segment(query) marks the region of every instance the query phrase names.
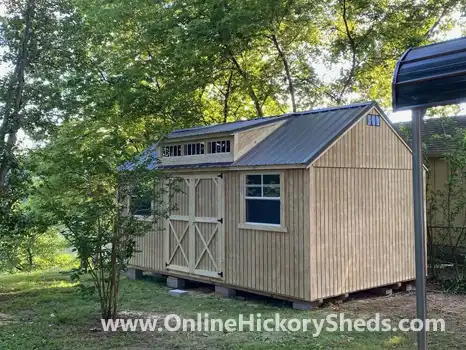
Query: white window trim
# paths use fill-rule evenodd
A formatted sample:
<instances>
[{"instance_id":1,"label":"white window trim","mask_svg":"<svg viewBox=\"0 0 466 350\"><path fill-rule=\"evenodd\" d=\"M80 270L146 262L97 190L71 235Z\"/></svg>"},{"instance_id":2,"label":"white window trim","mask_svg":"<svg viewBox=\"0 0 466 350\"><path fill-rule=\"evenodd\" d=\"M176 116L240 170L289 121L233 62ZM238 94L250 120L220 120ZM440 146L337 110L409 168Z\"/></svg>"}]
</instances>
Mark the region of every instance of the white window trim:
<instances>
[{"instance_id":1,"label":"white window trim","mask_svg":"<svg viewBox=\"0 0 466 350\"><path fill-rule=\"evenodd\" d=\"M191 141L187 142L162 144L160 150L161 158L169 158L192 157L198 157L216 155L229 155L233 153L233 140L229 139L212 139L214 140L195 141ZM216 153L209 152L209 146L211 142L223 142L221 141L230 142L230 152L214 152ZM185 146L191 144L196 144L198 143L204 145L204 153L188 155L184 151ZM164 155L164 151L166 147L170 147L171 146L181 146L180 156L176 156Z\"/></svg>"},{"instance_id":2,"label":"white window trim","mask_svg":"<svg viewBox=\"0 0 466 350\"><path fill-rule=\"evenodd\" d=\"M169 144L165 145L162 145L161 152L162 157L167 158L176 158L184 156L184 144ZM180 148L180 154L177 156L170 156L170 152L168 151L168 153L168 155L165 155L165 148L168 148L168 150L172 147L177 147L179 146Z\"/></svg>"},{"instance_id":3,"label":"white window trim","mask_svg":"<svg viewBox=\"0 0 466 350\"><path fill-rule=\"evenodd\" d=\"M285 224L285 208L284 204L286 196L284 187L285 179L284 171L273 171L269 172L265 171L254 171L252 172L242 173L240 183L240 221L238 224L238 229L244 229L265 231L274 232L289 232ZM246 175L279 175L280 177L280 224L254 223L246 221L246 199L249 198L255 199L260 198L266 200L277 200L276 197L250 197L246 196Z\"/></svg>"},{"instance_id":4,"label":"white window trim","mask_svg":"<svg viewBox=\"0 0 466 350\"><path fill-rule=\"evenodd\" d=\"M205 141L201 141L199 142L189 142L182 144L181 143L182 149L182 154L181 156L193 157L200 156L204 156L207 154L208 154L206 150L206 143ZM194 154L188 155L190 154L185 154L185 152L184 151L186 146L193 145L197 145L195 144L199 144L203 145L204 153Z\"/></svg>"},{"instance_id":5,"label":"white window trim","mask_svg":"<svg viewBox=\"0 0 466 350\"><path fill-rule=\"evenodd\" d=\"M232 153L232 149L233 143L231 140L227 139L216 139L212 140L207 140L206 143L206 154L230 154ZM210 144L216 142L214 143L222 142L229 143L230 145L230 151L228 152L211 152L212 150L210 146L212 145ZM210 151L209 153L209 149L210 147ZM225 146L226 148L226 143Z\"/></svg>"}]
</instances>

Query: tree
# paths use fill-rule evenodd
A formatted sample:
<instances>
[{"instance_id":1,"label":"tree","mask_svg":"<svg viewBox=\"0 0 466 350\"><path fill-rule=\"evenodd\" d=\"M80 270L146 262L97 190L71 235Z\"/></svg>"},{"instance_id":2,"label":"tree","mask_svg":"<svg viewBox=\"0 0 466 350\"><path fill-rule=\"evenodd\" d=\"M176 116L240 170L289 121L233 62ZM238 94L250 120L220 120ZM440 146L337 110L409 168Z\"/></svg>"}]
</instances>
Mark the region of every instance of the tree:
<instances>
[{"instance_id":1,"label":"tree","mask_svg":"<svg viewBox=\"0 0 466 350\"><path fill-rule=\"evenodd\" d=\"M429 275L431 279L446 279L456 287L464 281L466 269L464 258L466 243L466 198L464 194L464 190L466 183L466 135L465 130L458 126L456 120L447 116L453 111L458 113L457 107L448 106L434 109L434 115L444 115L434 122L440 126L441 132L431 135L424 139L424 154L428 154L427 145L441 145L444 150L439 158L447 165L438 172L438 165L432 163L428 157L423 161L429 169L426 173L426 231ZM402 126L401 131L407 139L411 141L411 131L409 127ZM453 275L445 274L444 263L452 264ZM443 182L444 174L446 178Z\"/></svg>"},{"instance_id":2,"label":"tree","mask_svg":"<svg viewBox=\"0 0 466 350\"><path fill-rule=\"evenodd\" d=\"M78 24L76 15L67 0L21 0L21 1L6 1L6 14L1 18L0 35L1 50L2 54L0 60L5 68L12 67L0 80L0 196L4 189L6 177L11 168L15 166L17 149L17 136L20 129L24 130L32 137L41 137L47 132L49 127L54 125L60 120L60 114L57 108L60 104L63 75L71 70L71 64L77 61L80 50L74 44L78 31L74 30Z\"/></svg>"},{"instance_id":3,"label":"tree","mask_svg":"<svg viewBox=\"0 0 466 350\"><path fill-rule=\"evenodd\" d=\"M127 262L137 250L137 237L145 234L157 221L166 216L170 208L165 198L165 187L161 186L153 187L160 182L160 173L155 170L149 171L146 166L154 159L143 159L131 168L130 172L118 171L118 165L122 164L124 159L128 159L134 148L124 132L120 132L118 126L112 128L104 127L101 122L88 120L80 122L69 122L62 125L59 132L49 144L34 154L34 170L40 181L34 198L41 206L41 211L52 215L53 221L63 226L62 234L76 250L78 257L83 263L73 276L77 278L87 272L92 278L92 286L80 285L83 290L96 292L99 297L102 319L115 318L117 314L120 276L120 272L125 269ZM127 215L127 199L135 185L151 188L154 202L154 209L150 214L153 218L152 222L137 219L132 215Z\"/></svg>"},{"instance_id":4,"label":"tree","mask_svg":"<svg viewBox=\"0 0 466 350\"><path fill-rule=\"evenodd\" d=\"M355 98L377 99L382 105L390 105L391 87L391 79L396 62L404 51L410 47L431 43L438 31L447 30L452 24L451 14L458 9L460 2L450 0L434 1L426 0L422 4L407 0L398 1L336 0L328 4L328 11L327 40L323 45L330 54L325 56L326 60L331 63L329 68L340 71L339 76L328 86L326 94L330 99L338 104L347 102Z\"/></svg>"},{"instance_id":5,"label":"tree","mask_svg":"<svg viewBox=\"0 0 466 350\"><path fill-rule=\"evenodd\" d=\"M6 95L2 121L0 128L0 191L5 187L6 176L11 166L11 162L13 158L12 152L17 140L17 134L21 125L21 119L20 112L22 107L22 103L24 88L25 73L29 58L28 51L30 50L31 40L32 23L35 13L35 4L33 0L29 0L25 3L24 16L24 28L20 36L15 59L15 66L13 74L11 74L6 90Z\"/></svg>"},{"instance_id":6,"label":"tree","mask_svg":"<svg viewBox=\"0 0 466 350\"><path fill-rule=\"evenodd\" d=\"M427 189L426 208L430 271L433 278L440 278L439 263L446 260L453 263L455 283L465 280L466 266L464 258L464 249L466 245L466 196L464 191L466 184L466 134L464 130L456 126L454 121L443 118L442 125L446 134L433 135L432 138L448 146L448 150L441 157L448 165L448 176L441 189L430 186Z\"/></svg>"}]
</instances>

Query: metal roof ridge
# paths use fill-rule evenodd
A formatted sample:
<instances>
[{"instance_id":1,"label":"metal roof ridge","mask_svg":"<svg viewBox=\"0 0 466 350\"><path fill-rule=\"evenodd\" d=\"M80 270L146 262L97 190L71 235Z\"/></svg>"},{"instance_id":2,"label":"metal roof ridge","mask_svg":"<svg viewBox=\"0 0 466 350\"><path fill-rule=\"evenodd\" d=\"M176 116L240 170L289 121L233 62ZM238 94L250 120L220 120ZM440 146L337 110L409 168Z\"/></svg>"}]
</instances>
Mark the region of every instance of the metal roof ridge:
<instances>
[{"instance_id":1,"label":"metal roof ridge","mask_svg":"<svg viewBox=\"0 0 466 350\"><path fill-rule=\"evenodd\" d=\"M170 134L174 134L185 131L192 130L200 130L208 128L215 126L233 124L240 124L244 122L257 121L263 120L266 121L273 119L284 119L295 116L324 112L335 110L354 108L360 107L375 103L375 101L366 101L362 102L344 105L314 109L298 112L291 112L283 114L255 118L235 121L224 123L220 123L193 127L173 130Z\"/></svg>"},{"instance_id":2,"label":"metal roof ridge","mask_svg":"<svg viewBox=\"0 0 466 350\"><path fill-rule=\"evenodd\" d=\"M244 122L257 121L262 120L267 121L276 118L276 119L281 118L285 118L291 116L291 115L292 114L288 113L287 114L277 115L268 116L264 117L259 117L250 119L240 120L230 122L213 124L206 125L202 126L198 126L189 128L177 129L172 131L171 134L190 130L198 130L215 126L223 125L236 124L236 123L240 124Z\"/></svg>"},{"instance_id":3,"label":"metal roof ridge","mask_svg":"<svg viewBox=\"0 0 466 350\"><path fill-rule=\"evenodd\" d=\"M233 163L232 166L236 166L246 157L253 152L257 152L259 146L273 138L284 129L288 128L288 127L302 118L299 117L305 118L306 120L306 116L313 114L322 113L329 113L336 112L342 110L349 110L359 108L362 110L358 111L354 111L350 113L354 113L357 112L357 116L360 116L371 108L378 106L377 102L373 101L364 102L341 106L314 110L292 114L290 118L284 123L279 127L258 143L250 150L244 154ZM311 158L316 154L310 153L304 162L296 163L297 164L308 164L310 158ZM319 148L318 154L319 153L323 152L322 145ZM279 164L274 164L275 165L281 165Z\"/></svg>"},{"instance_id":4,"label":"metal roof ridge","mask_svg":"<svg viewBox=\"0 0 466 350\"><path fill-rule=\"evenodd\" d=\"M372 100L373 101L367 101L356 103L338 106L321 108L308 110L307 111L297 112L291 113L291 116L296 116L312 114L317 113L328 112L336 110L348 109L353 108L364 107L372 104L376 105L376 102Z\"/></svg>"}]
</instances>

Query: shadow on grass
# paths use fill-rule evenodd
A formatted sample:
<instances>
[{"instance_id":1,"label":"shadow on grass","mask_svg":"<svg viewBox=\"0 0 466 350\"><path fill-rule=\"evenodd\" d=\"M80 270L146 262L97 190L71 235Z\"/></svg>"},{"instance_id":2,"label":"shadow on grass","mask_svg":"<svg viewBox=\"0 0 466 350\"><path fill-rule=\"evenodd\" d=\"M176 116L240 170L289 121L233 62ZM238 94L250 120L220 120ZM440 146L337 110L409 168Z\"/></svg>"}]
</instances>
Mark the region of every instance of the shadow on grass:
<instances>
[{"instance_id":1,"label":"shadow on grass","mask_svg":"<svg viewBox=\"0 0 466 350\"><path fill-rule=\"evenodd\" d=\"M279 299L254 293L238 290L237 290L235 295L237 296L231 299L242 300L276 308L292 308L292 302ZM211 296L217 299L228 300L225 297L215 294L215 285L196 281L186 280L186 285L183 289L197 294L201 294L207 296ZM167 291L171 289L166 286L166 277L150 274L144 274L142 279L139 281L142 281L155 284L158 288L161 288Z\"/></svg>"},{"instance_id":2,"label":"shadow on grass","mask_svg":"<svg viewBox=\"0 0 466 350\"><path fill-rule=\"evenodd\" d=\"M16 318L17 322L1 327L0 349L127 349L131 348L194 349L340 349L380 349L388 347L396 349L407 349L412 347L412 342L401 334L379 334L369 333L359 334L343 332L337 333L326 333L318 338L312 337L311 333L263 332L102 332L97 300L83 299L69 279L69 274L56 272L46 273L21 274L14 276L0 276L0 297L7 295L5 302L0 299L2 310ZM168 295L169 288L165 285L165 279L153 276L145 276L142 281L128 281L125 277L121 282L120 311L139 311L148 314L177 314L183 318L192 317L199 313L208 313L212 318L237 319L239 314L262 314L264 319L279 312L282 317L295 318L313 317L320 318L332 311L327 310L309 311L297 311L288 307L287 303L274 299L247 293L239 293L237 298L227 299L214 294L212 286L206 285L188 285L189 295L181 297L173 297Z\"/></svg>"}]
</instances>

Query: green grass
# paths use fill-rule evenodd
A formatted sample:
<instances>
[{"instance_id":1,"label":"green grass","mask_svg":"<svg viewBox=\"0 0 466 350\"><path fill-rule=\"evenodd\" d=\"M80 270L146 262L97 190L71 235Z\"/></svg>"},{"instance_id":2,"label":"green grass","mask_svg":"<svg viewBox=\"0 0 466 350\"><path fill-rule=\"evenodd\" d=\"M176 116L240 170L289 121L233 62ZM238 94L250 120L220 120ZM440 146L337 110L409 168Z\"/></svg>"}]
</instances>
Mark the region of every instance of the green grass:
<instances>
[{"instance_id":1,"label":"green grass","mask_svg":"<svg viewBox=\"0 0 466 350\"><path fill-rule=\"evenodd\" d=\"M84 299L79 293L67 274L57 271L9 275L0 275L0 349L130 349L305 349L413 349L415 345L413 334L385 332L374 333L368 332L323 332L318 338L313 338L311 333L269 332L214 332L210 333L194 332L104 332L100 330L100 319L97 301L93 299ZM207 313L213 318L237 318L239 314L262 313L262 318L271 317L278 311L283 318L322 318L335 311L331 307L310 311L295 311L287 305L278 305L269 301L258 301L220 298L213 294L194 291L187 296L177 298L168 295L168 289L162 282L151 279L140 281L129 281L124 279L121 286L120 311L139 312L164 315L169 314L178 314L183 317L195 317L197 312ZM455 339L451 334L443 333L435 337L436 349L450 349L455 347ZM345 312L347 316L357 316L357 313Z\"/></svg>"}]
</instances>

